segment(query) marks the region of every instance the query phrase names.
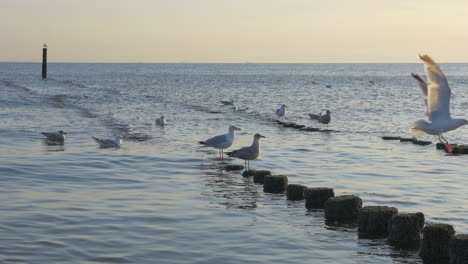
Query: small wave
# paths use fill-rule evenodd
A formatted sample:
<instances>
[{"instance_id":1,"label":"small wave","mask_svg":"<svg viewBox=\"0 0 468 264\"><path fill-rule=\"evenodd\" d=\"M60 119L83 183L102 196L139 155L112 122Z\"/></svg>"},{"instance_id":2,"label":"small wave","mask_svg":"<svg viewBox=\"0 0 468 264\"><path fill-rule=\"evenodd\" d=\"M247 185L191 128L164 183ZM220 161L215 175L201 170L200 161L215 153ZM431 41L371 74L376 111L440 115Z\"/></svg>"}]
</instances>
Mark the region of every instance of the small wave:
<instances>
[{"instance_id":1,"label":"small wave","mask_svg":"<svg viewBox=\"0 0 468 264\"><path fill-rule=\"evenodd\" d=\"M86 85L79 82L75 80L67 80L63 82L68 85L77 87L82 88L89 88Z\"/></svg>"},{"instance_id":2,"label":"small wave","mask_svg":"<svg viewBox=\"0 0 468 264\"><path fill-rule=\"evenodd\" d=\"M9 87L22 89L27 92L33 94L37 94L37 92L33 90L32 89L25 86L20 85L12 81L5 80L4 79L2 83L6 86Z\"/></svg>"},{"instance_id":3,"label":"small wave","mask_svg":"<svg viewBox=\"0 0 468 264\"><path fill-rule=\"evenodd\" d=\"M62 94L57 94L59 95L52 96L52 100L54 104L54 106L59 108L63 108L65 105L64 98L65 100L66 95Z\"/></svg>"}]
</instances>

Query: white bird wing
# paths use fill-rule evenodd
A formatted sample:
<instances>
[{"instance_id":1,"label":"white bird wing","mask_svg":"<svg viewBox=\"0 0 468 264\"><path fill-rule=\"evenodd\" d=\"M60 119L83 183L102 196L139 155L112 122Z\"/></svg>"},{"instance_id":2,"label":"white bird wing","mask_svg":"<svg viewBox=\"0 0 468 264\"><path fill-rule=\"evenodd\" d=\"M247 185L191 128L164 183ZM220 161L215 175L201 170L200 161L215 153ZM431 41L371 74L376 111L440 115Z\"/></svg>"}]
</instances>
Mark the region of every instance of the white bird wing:
<instances>
[{"instance_id":1,"label":"white bird wing","mask_svg":"<svg viewBox=\"0 0 468 264\"><path fill-rule=\"evenodd\" d=\"M223 135L219 135L206 140L205 142L209 145L213 146L217 146L227 141L227 137L224 133Z\"/></svg>"},{"instance_id":2,"label":"white bird wing","mask_svg":"<svg viewBox=\"0 0 468 264\"><path fill-rule=\"evenodd\" d=\"M424 61L425 67L425 71L429 82L428 86L427 99L427 115L430 121L433 121L441 118L446 119L450 118L450 113L449 108L451 92L448 82L445 76L436 63L427 55L420 56L420 59Z\"/></svg>"},{"instance_id":3,"label":"white bird wing","mask_svg":"<svg viewBox=\"0 0 468 264\"><path fill-rule=\"evenodd\" d=\"M425 106L425 115L427 116L428 111L427 106L428 87L428 84L417 74L411 73L412 77L417 80L418 84L421 89L423 97L423 99Z\"/></svg>"}]
</instances>

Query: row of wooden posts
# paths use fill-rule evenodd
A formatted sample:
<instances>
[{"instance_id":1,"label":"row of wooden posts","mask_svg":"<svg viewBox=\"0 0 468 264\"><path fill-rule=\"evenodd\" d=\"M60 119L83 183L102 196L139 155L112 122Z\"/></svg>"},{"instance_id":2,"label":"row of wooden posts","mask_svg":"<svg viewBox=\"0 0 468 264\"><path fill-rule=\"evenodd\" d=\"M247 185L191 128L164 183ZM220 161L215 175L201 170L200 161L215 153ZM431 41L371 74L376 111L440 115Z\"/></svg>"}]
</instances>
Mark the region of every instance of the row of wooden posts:
<instances>
[{"instance_id":1,"label":"row of wooden posts","mask_svg":"<svg viewBox=\"0 0 468 264\"><path fill-rule=\"evenodd\" d=\"M264 170L250 170L242 172L244 177L252 177L255 183L263 184L263 191L269 193L286 193L287 200L305 200L305 208L310 209L323 209L327 224L340 223L357 224L359 236L371 238L388 238L389 242L403 248L411 248L420 247L419 254L423 260L429 262L448 261L452 264L468 263L468 234L460 234L456 235L453 226L448 224L425 224L424 214L420 212L412 213L399 213L398 208L385 206L363 206L361 198L355 195L347 195L335 196L333 188L324 187L312 188L297 184L288 184L288 177L283 175L272 175L270 171ZM242 169L243 165L227 165L223 168L228 171Z\"/></svg>"}]
</instances>

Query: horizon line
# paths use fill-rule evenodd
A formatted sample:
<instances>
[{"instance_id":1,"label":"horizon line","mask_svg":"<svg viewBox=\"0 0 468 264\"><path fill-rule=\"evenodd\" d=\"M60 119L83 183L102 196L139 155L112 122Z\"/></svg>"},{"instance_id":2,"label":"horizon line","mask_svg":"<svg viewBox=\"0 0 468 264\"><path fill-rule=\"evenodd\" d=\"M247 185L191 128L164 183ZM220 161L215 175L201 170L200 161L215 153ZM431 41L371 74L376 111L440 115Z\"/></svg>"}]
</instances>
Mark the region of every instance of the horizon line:
<instances>
[{"instance_id":1,"label":"horizon line","mask_svg":"<svg viewBox=\"0 0 468 264\"><path fill-rule=\"evenodd\" d=\"M70 64L419 64L422 62L50 62L50 61L46 64L59 64L63 63ZM0 61L0 63L33 63L42 64L42 62L34 61ZM468 62L438 62L441 64L464 64L468 63Z\"/></svg>"}]
</instances>

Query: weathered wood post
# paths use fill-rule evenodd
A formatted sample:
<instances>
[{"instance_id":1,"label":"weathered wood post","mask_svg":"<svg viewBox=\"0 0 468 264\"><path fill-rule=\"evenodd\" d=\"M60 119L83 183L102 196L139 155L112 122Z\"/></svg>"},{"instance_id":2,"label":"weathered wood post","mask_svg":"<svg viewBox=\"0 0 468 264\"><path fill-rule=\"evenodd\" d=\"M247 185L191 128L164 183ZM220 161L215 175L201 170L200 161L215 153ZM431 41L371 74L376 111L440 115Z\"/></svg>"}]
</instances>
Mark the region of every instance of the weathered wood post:
<instances>
[{"instance_id":1,"label":"weathered wood post","mask_svg":"<svg viewBox=\"0 0 468 264\"><path fill-rule=\"evenodd\" d=\"M308 188L309 187L297 184L288 184L286 188L287 198L289 200L302 200L304 199L304 195Z\"/></svg>"},{"instance_id":2,"label":"weathered wood post","mask_svg":"<svg viewBox=\"0 0 468 264\"><path fill-rule=\"evenodd\" d=\"M44 44L42 51L43 58L42 59L42 78L47 78L47 44Z\"/></svg>"},{"instance_id":3,"label":"weathered wood post","mask_svg":"<svg viewBox=\"0 0 468 264\"><path fill-rule=\"evenodd\" d=\"M334 197L334 190L331 188L323 187L319 187L321 188L308 188L305 193L304 195L305 201L305 206L307 209L311 209L324 208L325 204L325 203L329 198Z\"/></svg>"},{"instance_id":4,"label":"weathered wood post","mask_svg":"<svg viewBox=\"0 0 468 264\"><path fill-rule=\"evenodd\" d=\"M449 254L449 242L452 237L455 233L453 226L448 224L428 224L422 229L423 235L423 239L421 245L421 249L419 254L425 262L431 262L435 263L446 262L450 259Z\"/></svg>"},{"instance_id":5,"label":"weathered wood post","mask_svg":"<svg viewBox=\"0 0 468 264\"><path fill-rule=\"evenodd\" d=\"M424 214L420 212L416 213L397 214L393 215L389 222L389 235L388 239L393 242L400 245L405 246L411 247L419 242L421 238L422 234L422 230L424 226L425 220Z\"/></svg>"},{"instance_id":6,"label":"weathered wood post","mask_svg":"<svg viewBox=\"0 0 468 264\"><path fill-rule=\"evenodd\" d=\"M449 248L450 264L463 264L468 263L468 234L458 234L460 235L456 235L452 236L449 242Z\"/></svg>"},{"instance_id":7,"label":"weathered wood post","mask_svg":"<svg viewBox=\"0 0 468 264\"><path fill-rule=\"evenodd\" d=\"M358 216L358 231L360 235L376 236L376 237L388 235L388 222L394 215L398 213L398 209L393 207L381 206L366 206L359 209Z\"/></svg>"},{"instance_id":8,"label":"weathered wood post","mask_svg":"<svg viewBox=\"0 0 468 264\"><path fill-rule=\"evenodd\" d=\"M340 196L332 197L328 199L325 203L325 217L328 222L343 221L353 221L357 219L359 209L362 208L362 201L360 197L353 195L342 195Z\"/></svg>"}]
</instances>

